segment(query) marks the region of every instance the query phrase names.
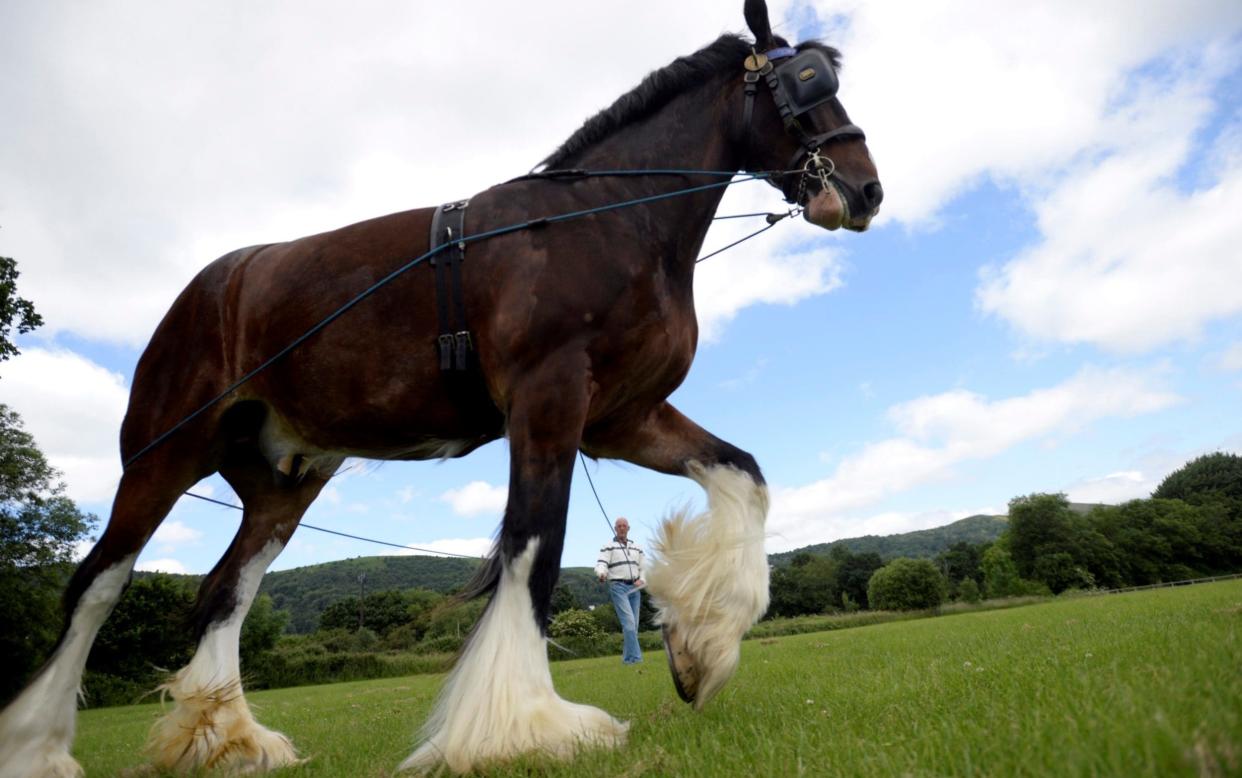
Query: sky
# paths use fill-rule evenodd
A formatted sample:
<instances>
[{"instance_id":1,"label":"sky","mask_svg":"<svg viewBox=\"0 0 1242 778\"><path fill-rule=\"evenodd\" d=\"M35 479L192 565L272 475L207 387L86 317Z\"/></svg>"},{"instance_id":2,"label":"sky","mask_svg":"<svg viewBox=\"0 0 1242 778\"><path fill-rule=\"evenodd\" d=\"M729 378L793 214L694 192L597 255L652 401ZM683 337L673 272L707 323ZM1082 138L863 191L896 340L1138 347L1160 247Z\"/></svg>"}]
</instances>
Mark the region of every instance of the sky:
<instances>
[{"instance_id":1,"label":"sky","mask_svg":"<svg viewBox=\"0 0 1242 778\"><path fill-rule=\"evenodd\" d=\"M829 233L794 219L699 266L694 284L702 337L694 367L671 401L703 426L756 456L772 489L767 548L780 551L837 538L925 529L976 513L1004 513L1010 498L1036 492L1064 492L1074 501L1113 503L1146 496L1167 474L1198 454L1242 449L1242 5L1231 0L1048 0L1037 3L780 0L769 3L775 31L793 40L820 38L843 50L840 100L867 135L887 196L868 233ZM17 410L79 504L105 520L120 472L117 439L135 363L163 312L200 267L236 247L295 238L381 214L456 200L527 171L591 116L656 69L728 32L745 32L741 2L507 3L480 0L329 3L222 0L208 4L56 3L14 0L0 7L0 254L19 261L19 294L33 301L47 324L18 340L22 355L0 365L0 401ZM508 467L507 444L499 440L460 460L414 463L348 462L305 516L311 525L446 553L486 554L504 508ZM142 553L140 569L208 572L237 530L240 512L183 497ZM588 465L606 512L630 518L633 537L645 545L663 515L704 501L694 482L604 460ZM610 532L579 467L575 474L563 564L591 565ZM399 551L302 528L272 568ZM719 213L784 209L777 191L761 183L731 187ZM705 253L761 226L739 220L714 226ZM235 502L226 483L214 476L194 487L197 494Z\"/></svg>"}]
</instances>

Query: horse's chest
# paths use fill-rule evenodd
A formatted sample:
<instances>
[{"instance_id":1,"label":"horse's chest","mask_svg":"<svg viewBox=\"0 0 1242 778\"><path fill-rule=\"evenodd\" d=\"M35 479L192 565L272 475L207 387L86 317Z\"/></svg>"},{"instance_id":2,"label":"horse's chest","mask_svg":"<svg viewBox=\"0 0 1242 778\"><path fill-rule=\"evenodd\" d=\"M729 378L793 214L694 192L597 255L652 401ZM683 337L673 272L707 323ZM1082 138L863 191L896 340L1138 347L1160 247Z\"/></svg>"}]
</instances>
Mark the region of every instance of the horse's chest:
<instances>
[{"instance_id":1,"label":"horse's chest","mask_svg":"<svg viewBox=\"0 0 1242 778\"><path fill-rule=\"evenodd\" d=\"M685 379L694 357L698 331L691 311L687 314L675 309L669 309L638 322L606 339L607 344L593 361L597 383L606 391L610 389L622 393L664 399Z\"/></svg>"}]
</instances>

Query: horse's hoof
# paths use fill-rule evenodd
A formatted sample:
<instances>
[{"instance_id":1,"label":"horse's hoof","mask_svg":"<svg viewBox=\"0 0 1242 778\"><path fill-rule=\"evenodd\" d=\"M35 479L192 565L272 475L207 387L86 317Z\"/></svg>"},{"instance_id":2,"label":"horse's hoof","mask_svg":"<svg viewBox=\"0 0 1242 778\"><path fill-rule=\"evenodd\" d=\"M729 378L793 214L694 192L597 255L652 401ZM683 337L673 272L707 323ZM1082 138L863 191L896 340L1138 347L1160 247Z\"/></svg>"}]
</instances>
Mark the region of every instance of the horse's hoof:
<instances>
[{"instance_id":1,"label":"horse's hoof","mask_svg":"<svg viewBox=\"0 0 1242 778\"><path fill-rule=\"evenodd\" d=\"M694 704L696 697L700 675L691 654L685 650L685 644L675 629L665 624L662 628L662 637L674 685L678 695L684 702Z\"/></svg>"}]
</instances>

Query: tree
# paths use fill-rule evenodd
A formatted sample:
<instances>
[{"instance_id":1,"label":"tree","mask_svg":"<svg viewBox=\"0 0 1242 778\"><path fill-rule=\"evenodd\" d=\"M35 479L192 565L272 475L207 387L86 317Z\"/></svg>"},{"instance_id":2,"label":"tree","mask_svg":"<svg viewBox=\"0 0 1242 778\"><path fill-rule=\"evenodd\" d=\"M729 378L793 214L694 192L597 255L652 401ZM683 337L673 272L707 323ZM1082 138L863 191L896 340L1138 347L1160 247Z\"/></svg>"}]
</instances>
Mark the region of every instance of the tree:
<instances>
[{"instance_id":1,"label":"tree","mask_svg":"<svg viewBox=\"0 0 1242 778\"><path fill-rule=\"evenodd\" d=\"M262 594L255 598L243 624L240 636L240 654L243 665L249 664L274 647L283 633L288 622L289 612L275 609L270 595Z\"/></svg>"},{"instance_id":2,"label":"tree","mask_svg":"<svg viewBox=\"0 0 1242 778\"><path fill-rule=\"evenodd\" d=\"M981 599L981 592L979 586L974 579L969 577L961 580L957 586L959 600L969 603L978 603Z\"/></svg>"},{"instance_id":3,"label":"tree","mask_svg":"<svg viewBox=\"0 0 1242 778\"><path fill-rule=\"evenodd\" d=\"M938 607L945 600L946 588L944 579L931 561L898 558L874 573L868 587L868 598L872 608L886 610L918 610Z\"/></svg>"},{"instance_id":4,"label":"tree","mask_svg":"<svg viewBox=\"0 0 1242 778\"><path fill-rule=\"evenodd\" d=\"M12 333L15 326L18 334L24 334L42 325L42 318L35 310L31 302L16 295L16 282L19 275L14 259L7 257L0 257L0 363L20 353L12 341Z\"/></svg>"},{"instance_id":5,"label":"tree","mask_svg":"<svg viewBox=\"0 0 1242 778\"><path fill-rule=\"evenodd\" d=\"M1072 553L1070 522L1073 515L1065 494L1034 494L1015 498L1009 502L1009 551L1021 578L1034 578L1036 563L1039 557L1062 552Z\"/></svg>"},{"instance_id":6,"label":"tree","mask_svg":"<svg viewBox=\"0 0 1242 778\"><path fill-rule=\"evenodd\" d=\"M1242 505L1242 456L1221 452L1215 452L1192 460L1166 477L1152 494L1154 499L1178 499L1188 502L1197 503L1214 498L1225 498L1237 505Z\"/></svg>"},{"instance_id":7,"label":"tree","mask_svg":"<svg viewBox=\"0 0 1242 778\"><path fill-rule=\"evenodd\" d=\"M772 573L770 585L770 599L769 612L774 616L790 616L821 613L836 606L840 601L836 577L837 570L836 563L831 558L805 553L796 555L788 565L777 567Z\"/></svg>"},{"instance_id":8,"label":"tree","mask_svg":"<svg viewBox=\"0 0 1242 778\"><path fill-rule=\"evenodd\" d=\"M984 590L988 598L1019 596L1022 592L1023 588L1017 569L1009 552L1005 549L1003 544L998 542L984 552L981 559L981 567L984 579Z\"/></svg>"},{"instance_id":9,"label":"tree","mask_svg":"<svg viewBox=\"0 0 1242 778\"><path fill-rule=\"evenodd\" d=\"M1119 506L1102 508L1092 512L1098 529L1115 547L1123 585L1144 585L1196 577L1212 564L1203 553L1208 550L1201 527L1207 525L1210 508L1202 508L1174 499L1132 500Z\"/></svg>"},{"instance_id":10,"label":"tree","mask_svg":"<svg viewBox=\"0 0 1242 778\"><path fill-rule=\"evenodd\" d=\"M945 576L950 583L950 594L955 594L959 584L963 579L970 578L977 584L981 583L983 575L980 565L985 544L973 544L963 541L959 541L937 556L935 560L937 566Z\"/></svg>"},{"instance_id":11,"label":"tree","mask_svg":"<svg viewBox=\"0 0 1242 778\"><path fill-rule=\"evenodd\" d=\"M75 545L86 537L96 520L93 515L81 512L64 493L65 486L23 426L17 413L0 404L0 667L0 700L5 700L18 691L55 643L62 620L59 605L59 595L71 570Z\"/></svg>"},{"instance_id":12,"label":"tree","mask_svg":"<svg viewBox=\"0 0 1242 778\"><path fill-rule=\"evenodd\" d=\"M1092 588L1095 584L1094 576L1082 566L1076 564L1073 556L1065 551L1040 556L1036 561L1033 578L1047 585L1053 594L1057 594L1071 588Z\"/></svg>"},{"instance_id":13,"label":"tree","mask_svg":"<svg viewBox=\"0 0 1242 778\"><path fill-rule=\"evenodd\" d=\"M554 588L552 594L550 609L552 615L556 615L569 610L580 610L581 606L577 598L570 589L563 584L557 584Z\"/></svg>"},{"instance_id":14,"label":"tree","mask_svg":"<svg viewBox=\"0 0 1242 778\"><path fill-rule=\"evenodd\" d=\"M837 566L837 586L841 593L863 609L871 607L868 598L868 584L874 572L884 566L883 561L878 553L872 552L853 554L841 545L842 553L838 555L834 547L833 558Z\"/></svg>"},{"instance_id":15,"label":"tree","mask_svg":"<svg viewBox=\"0 0 1242 778\"><path fill-rule=\"evenodd\" d=\"M194 650L194 632L189 627L194 605L195 593L192 579L160 573L151 573L135 578L98 634L87 662L87 669L93 673L132 682L135 689L149 690L161 681L164 672L177 670L188 662ZM130 702L134 700L100 699L93 695L92 702ZM86 683L88 694L92 689L93 683Z\"/></svg>"},{"instance_id":16,"label":"tree","mask_svg":"<svg viewBox=\"0 0 1242 778\"><path fill-rule=\"evenodd\" d=\"M362 601L361 616L363 624L359 625L360 613L358 597L348 597L331 604L321 613L319 629L325 631L340 629L354 631L364 627L383 637L393 630L410 622L414 615L427 612L432 605L426 597L393 590L369 593Z\"/></svg>"}]
</instances>

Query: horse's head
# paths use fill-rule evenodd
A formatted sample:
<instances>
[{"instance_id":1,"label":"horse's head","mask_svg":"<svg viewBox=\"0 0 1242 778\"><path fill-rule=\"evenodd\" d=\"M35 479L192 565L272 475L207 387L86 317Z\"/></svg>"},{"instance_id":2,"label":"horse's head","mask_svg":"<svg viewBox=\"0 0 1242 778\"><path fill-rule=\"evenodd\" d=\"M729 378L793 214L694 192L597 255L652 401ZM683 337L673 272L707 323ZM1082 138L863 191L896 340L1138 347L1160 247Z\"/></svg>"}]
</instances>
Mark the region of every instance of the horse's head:
<instances>
[{"instance_id":1,"label":"horse's head","mask_svg":"<svg viewBox=\"0 0 1242 778\"><path fill-rule=\"evenodd\" d=\"M754 52L744 63L743 110L740 132L746 170L796 171L770 179L790 202L803 207L806 220L826 229L866 230L877 211L884 194L862 130L851 123L837 96L839 56L834 49L812 42L790 47L785 40L772 34L765 0L745 0L745 18L756 40Z\"/></svg>"}]
</instances>

